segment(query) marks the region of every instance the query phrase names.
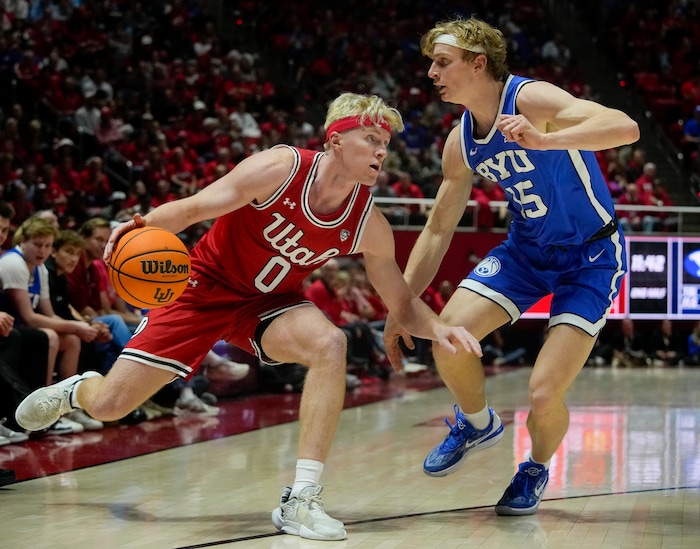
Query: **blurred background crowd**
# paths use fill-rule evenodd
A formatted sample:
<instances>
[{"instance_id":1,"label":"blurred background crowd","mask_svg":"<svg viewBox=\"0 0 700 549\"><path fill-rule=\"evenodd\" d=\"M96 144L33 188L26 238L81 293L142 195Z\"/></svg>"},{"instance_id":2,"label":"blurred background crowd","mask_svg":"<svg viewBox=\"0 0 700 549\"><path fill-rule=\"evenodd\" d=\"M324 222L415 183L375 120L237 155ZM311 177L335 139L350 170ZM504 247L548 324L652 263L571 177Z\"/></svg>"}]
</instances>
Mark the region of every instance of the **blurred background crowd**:
<instances>
[{"instance_id":1,"label":"blurred background crowd","mask_svg":"<svg viewBox=\"0 0 700 549\"><path fill-rule=\"evenodd\" d=\"M507 37L509 68L514 73L554 82L578 97L614 102L607 94L610 81L633 118L645 119L655 131L633 146L597 153L615 202L629 207L618 212L626 231L652 233L678 231L678 218L671 213L645 211L644 207L697 204L694 187L699 179L700 97L700 22L695 1L574 1L568 8L584 15L576 21L553 2L514 2L426 0L349 0L332 6L320 1L274 3L191 0L0 0L0 198L12 206L14 214L4 248L10 248L14 231L36 213L52 213L58 230L80 230L95 216L113 223L203 189L250 155L281 142L321 150L324 136L323 117L327 104L342 91L378 94L402 111L407 127L392 140L390 153L373 191L378 198L429 198L435 195L441 179L440 155L446 136L462 115L462 107L441 102L426 74L429 62L420 54L419 37L438 20L473 14L499 27ZM353 314L348 336L354 344L348 386L389 377L378 334L385 312L364 279L361 267L349 260L331 273L320 273L310 284L330 276L325 287L354 303L342 305ZM218 369L221 395L252 390L264 378L269 387L296 390L293 371L287 381L222 344L216 354L228 361L224 369L214 356L210 371ZM503 192L488 180L478 179L462 225L482 230L507 230L509 216L502 206ZM427 205L393 203L379 204L393 225L421 225L426 219ZM451 281L442 281L424 297L438 310L451 291ZM580 49L587 43L601 47L607 72L590 69L595 52ZM208 227L204 222L180 235L192 246ZM240 365L247 361L255 367L256 385L243 383ZM576 42L560 23L563 17L589 40ZM429 351L420 345L413 363L419 370L429 359ZM504 363L503 340L494 344L496 365ZM162 400L169 411L181 393ZM525 352L518 352L512 360L522 362ZM370 301L374 312L361 312ZM215 396L204 403L214 409Z\"/></svg>"}]
</instances>

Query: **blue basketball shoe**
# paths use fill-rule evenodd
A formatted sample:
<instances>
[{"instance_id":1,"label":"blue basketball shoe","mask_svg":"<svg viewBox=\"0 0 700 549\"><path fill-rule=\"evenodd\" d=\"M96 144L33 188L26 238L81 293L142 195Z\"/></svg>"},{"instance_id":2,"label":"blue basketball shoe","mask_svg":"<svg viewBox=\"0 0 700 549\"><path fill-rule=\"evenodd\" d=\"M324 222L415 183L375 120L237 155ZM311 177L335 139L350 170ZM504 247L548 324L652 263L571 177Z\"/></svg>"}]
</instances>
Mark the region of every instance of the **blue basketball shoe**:
<instances>
[{"instance_id":1,"label":"blue basketball shoe","mask_svg":"<svg viewBox=\"0 0 700 549\"><path fill-rule=\"evenodd\" d=\"M543 465L537 464L530 461L520 463L518 471L496 506L495 511L498 515L511 516L531 515L536 513L548 481L549 474Z\"/></svg>"},{"instance_id":2,"label":"blue basketball shoe","mask_svg":"<svg viewBox=\"0 0 700 549\"><path fill-rule=\"evenodd\" d=\"M493 409L489 407L490 421L489 426L482 430L475 429L460 411L458 405L454 405L455 425L452 425L446 417L445 422L450 428L450 433L440 445L434 448L424 461L423 468L426 475L440 477L445 476L455 471L462 465L467 454L471 452L488 448L494 445L502 438L504 429L500 418Z\"/></svg>"}]
</instances>

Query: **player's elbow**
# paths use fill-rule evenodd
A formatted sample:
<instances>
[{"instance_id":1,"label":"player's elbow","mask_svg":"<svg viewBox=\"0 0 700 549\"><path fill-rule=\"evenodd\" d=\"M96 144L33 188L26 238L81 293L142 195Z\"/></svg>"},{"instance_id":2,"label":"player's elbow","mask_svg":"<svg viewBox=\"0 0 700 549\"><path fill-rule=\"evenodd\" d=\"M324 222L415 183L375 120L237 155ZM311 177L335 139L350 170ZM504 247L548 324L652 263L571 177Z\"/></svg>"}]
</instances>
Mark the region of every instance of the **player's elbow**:
<instances>
[{"instance_id":1,"label":"player's elbow","mask_svg":"<svg viewBox=\"0 0 700 549\"><path fill-rule=\"evenodd\" d=\"M640 131L638 123L632 119L628 118L623 129L624 140L624 144L631 144L637 142L640 138Z\"/></svg>"}]
</instances>

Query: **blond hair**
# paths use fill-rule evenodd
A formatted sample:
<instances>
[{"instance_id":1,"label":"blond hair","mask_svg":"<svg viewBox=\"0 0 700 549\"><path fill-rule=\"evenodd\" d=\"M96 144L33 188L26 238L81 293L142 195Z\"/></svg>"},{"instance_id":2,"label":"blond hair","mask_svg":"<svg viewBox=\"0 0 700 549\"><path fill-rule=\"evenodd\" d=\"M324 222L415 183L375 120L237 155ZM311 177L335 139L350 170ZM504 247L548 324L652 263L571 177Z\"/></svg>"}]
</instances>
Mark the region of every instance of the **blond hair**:
<instances>
[{"instance_id":1,"label":"blond hair","mask_svg":"<svg viewBox=\"0 0 700 549\"><path fill-rule=\"evenodd\" d=\"M459 18L454 20L439 22L421 38L421 50L424 55L432 59L435 42L439 36L446 34L453 36L456 40L459 48L463 48L463 59L472 60L479 54L475 52L483 50L488 60L487 71L497 80L505 80L508 74L508 69L506 61L506 41L501 31L482 21L473 17L468 19Z\"/></svg>"},{"instance_id":2,"label":"blond hair","mask_svg":"<svg viewBox=\"0 0 700 549\"><path fill-rule=\"evenodd\" d=\"M83 250L86 245L85 239L76 231L65 229L60 231L54 241L54 249L58 251L65 246L69 246Z\"/></svg>"},{"instance_id":3,"label":"blond hair","mask_svg":"<svg viewBox=\"0 0 700 549\"><path fill-rule=\"evenodd\" d=\"M41 238L49 236L53 236L54 240L58 234L58 230L55 226L52 221L34 215L25 220L17 229L13 237L13 244L16 245L30 240L33 238Z\"/></svg>"},{"instance_id":4,"label":"blond hair","mask_svg":"<svg viewBox=\"0 0 700 549\"><path fill-rule=\"evenodd\" d=\"M388 123L393 132L400 132L404 130L404 125L401 113L395 108L388 106L383 99L376 95L363 95L348 92L342 94L331 103L328 109L324 126L326 130L334 122L341 119L354 116L359 116L361 125L368 121L379 126L379 121L384 120Z\"/></svg>"}]
</instances>

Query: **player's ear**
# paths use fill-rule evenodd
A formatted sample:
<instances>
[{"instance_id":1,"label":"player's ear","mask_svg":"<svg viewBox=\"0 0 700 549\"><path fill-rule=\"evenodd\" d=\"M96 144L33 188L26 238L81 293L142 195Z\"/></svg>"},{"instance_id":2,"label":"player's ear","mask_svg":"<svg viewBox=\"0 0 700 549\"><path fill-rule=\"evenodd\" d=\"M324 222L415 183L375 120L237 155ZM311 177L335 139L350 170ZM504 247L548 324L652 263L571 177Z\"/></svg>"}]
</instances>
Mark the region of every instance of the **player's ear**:
<instances>
[{"instance_id":1,"label":"player's ear","mask_svg":"<svg viewBox=\"0 0 700 549\"><path fill-rule=\"evenodd\" d=\"M484 54L477 54L473 60L475 73L476 72L485 70L487 66L488 60L487 56Z\"/></svg>"},{"instance_id":2,"label":"player's ear","mask_svg":"<svg viewBox=\"0 0 700 549\"><path fill-rule=\"evenodd\" d=\"M328 141L329 141L331 147L339 146L341 145L342 137L340 133L336 132L332 132L330 136Z\"/></svg>"}]
</instances>

